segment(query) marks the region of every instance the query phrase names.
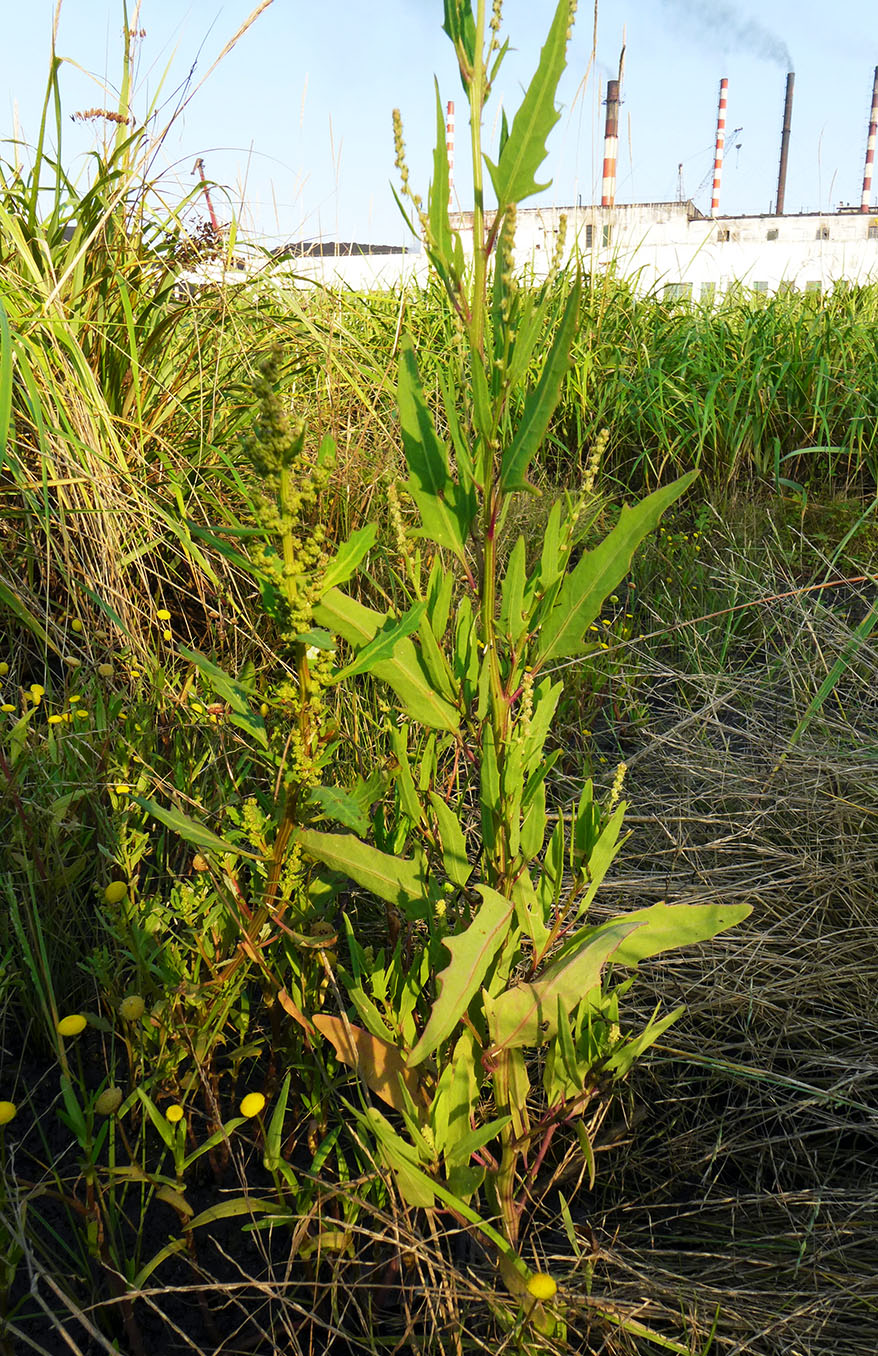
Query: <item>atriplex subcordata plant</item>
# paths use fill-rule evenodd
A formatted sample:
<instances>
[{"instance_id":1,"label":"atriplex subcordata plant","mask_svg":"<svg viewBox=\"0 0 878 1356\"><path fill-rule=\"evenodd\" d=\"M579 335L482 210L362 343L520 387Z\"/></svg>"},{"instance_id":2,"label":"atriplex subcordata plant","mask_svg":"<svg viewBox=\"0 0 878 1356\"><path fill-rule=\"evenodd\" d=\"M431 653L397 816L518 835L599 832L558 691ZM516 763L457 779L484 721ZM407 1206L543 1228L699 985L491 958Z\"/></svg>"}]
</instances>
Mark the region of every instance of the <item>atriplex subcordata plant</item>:
<instances>
[{"instance_id":1,"label":"atriplex subcordata plant","mask_svg":"<svg viewBox=\"0 0 878 1356\"><path fill-rule=\"evenodd\" d=\"M524 536L498 549L514 497L534 492L526 476L556 407L578 322L579 283L562 305L551 279L540 289L518 289L512 267L516 205L537 191L575 7L571 0L560 0L533 78L510 126L503 115L496 163L482 149L483 111L505 52L497 2L488 21L485 0L445 0L445 30L454 45L470 116L474 195L472 268L465 268L462 243L448 216L449 171L439 93L434 171L426 208L409 188L399 117L395 118L398 162L431 259L457 320L466 359L459 373L448 370L441 392L448 442L437 429L410 342L401 343L397 405L409 477L405 487L421 516L414 534L435 548L428 579L410 569L411 605L402 616L381 615L334 587L322 593L313 618L353 647L355 660L334 675L339 682L366 672L394 690L399 709L392 731L396 759L394 807L377 846L356 835L294 830L299 848L381 898L410 943L376 956L348 921L349 973L342 972L351 1012L315 1015L314 1023L396 1118L369 1104L361 1114L407 1203L417 1207L449 1206L465 1219L499 1217L504 1274L515 1289L528 1275L514 1259L522 1213L558 1128L578 1127L586 1159L592 1155L586 1122L611 1086L678 1014L655 1018L637 1035L622 1032L618 1001L629 981L613 984L611 966L630 969L658 952L707 939L744 918L747 908L658 904L594 926L587 912L622 842L624 802L598 804L587 781L576 804L558 811L550 834L545 791L558 751L545 752L563 683L552 675L562 661L588 662L588 635L605 599L623 581L637 545L692 482L692 473L621 512L616 526L596 548L575 556L591 485L551 506L541 552L531 559ZM499 205L493 213L484 206L485 167ZM531 1079L540 1070L543 1096L531 1098Z\"/></svg>"}]
</instances>

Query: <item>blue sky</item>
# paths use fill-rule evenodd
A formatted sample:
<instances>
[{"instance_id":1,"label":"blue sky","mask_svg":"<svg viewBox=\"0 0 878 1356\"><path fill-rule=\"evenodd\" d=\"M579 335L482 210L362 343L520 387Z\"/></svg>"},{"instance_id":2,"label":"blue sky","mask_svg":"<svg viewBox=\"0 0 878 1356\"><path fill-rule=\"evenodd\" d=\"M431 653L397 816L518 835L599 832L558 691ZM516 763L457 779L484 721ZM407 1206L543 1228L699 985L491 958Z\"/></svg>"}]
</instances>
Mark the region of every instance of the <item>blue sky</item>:
<instances>
[{"instance_id":1,"label":"blue sky","mask_svg":"<svg viewBox=\"0 0 878 1356\"><path fill-rule=\"evenodd\" d=\"M787 54L797 71L786 210L827 210L859 200L874 66L878 63L878 16L868 0L739 0L600 0L596 62L590 65L594 6L582 0L560 95L563 114L550 142L552 187L539 201L564 205L599 200L605 84L616 68L624 30L627 42L620 128L618 201L674 199L682 163L684 193L708 208L719 79L729 77L728 130L743 128L727 151L721 211L767 212L775 195ZM394 172L390 111L402 108L413 184L426 189L434 128L433 74L457 107L457 183L461 207L471 206L466 189L466 134L460 84L450 45L441 30L442 0L274 0L187 105L164 145L158 165L170 197L191 191L193 159L204 154L208 177L228 186L229 201L216 197L220 215L228 218L233 202L245 225L274 241L322 236L397 242L407 236L389 191ZM257 0L142 0L137 107L142 111L161 84L166 113L194 63L196 83L249 14ZM119 80L122 0L63 0L57 52L66 58L62 83L66 114L110 102L99 86ZM0 62L0 137L12 137L14 104L25 140L35 140L48 60L54 0L4 0L6 23ZM499 100L511 114L535 64L554 6L553 0L505 0L505 30L513 43L486 117L488 136L495 135ZM65 165L75 171L94 142L95 126L64 123Z\"/></svg>"}]
</instances>

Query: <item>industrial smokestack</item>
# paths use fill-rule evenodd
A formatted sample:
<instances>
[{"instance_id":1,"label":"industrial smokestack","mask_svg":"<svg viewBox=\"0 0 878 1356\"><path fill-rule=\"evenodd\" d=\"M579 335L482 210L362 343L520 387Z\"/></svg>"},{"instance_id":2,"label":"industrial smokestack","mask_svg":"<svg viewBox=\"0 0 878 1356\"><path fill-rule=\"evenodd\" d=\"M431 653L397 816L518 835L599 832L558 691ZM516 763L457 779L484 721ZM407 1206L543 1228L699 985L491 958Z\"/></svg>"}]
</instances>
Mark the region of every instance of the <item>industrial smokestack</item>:
<instances>
[{"instance_id":1,"label":"industrial smokestack","mask_svg":"<svg viewBox=\"0 0 878 1356\"><path fill-rule=\"evenodd\" d=\"M873 89L868 135L866 157L864 170L861 211L866 213L870 210L872 178L876 143L876 131L878 131L878 67L875 67Z\"/></svg>"},{"instance_id":2,"label":"industrial smokestack","mask_svg":"<svg viewBox=\"0 0 878 1356\"><path fill-rule=\"evenodd\" d=\"M601 206L613 206L615 202L618 146L618 122L620 81L611 78L607 84L605 139Z\"/></svg>"},{"instance_id":3,"label":"industrial smokestack","mask_svg":"<svg viewBox=\"0 0 878 1356\"><path fill-rule=\"evenodd\" d=\"M449 210L451 210L454 184L454 136L455 132L454 119L455 108L454 101L448 101L446 111L446 146L449 169Z\"/></svg>"},{"instance_id":4,"label":"industrial smokestack","mask_svg":"<svg viewBox=\"0 0 878 1356\"><path fill-rule=\"evenodd\" d=\"M716 135L713 185L710 216L717 217L719 209L719 200L724 152L727 102L728 78L723 78L720 83L719 100Z\"/></svg>"},{"instance_id":5,"label":"industrial smokestack","mask_svg":"<svg viewBox=\"0 0 878 1356\"><path fill-rule=\"evenodd\" d=\"M787 76L779 170L775 216L783 215L785 194L792 109L793 93L795 77L794 72L790 72Z\"/></svg>"}]
</instances>

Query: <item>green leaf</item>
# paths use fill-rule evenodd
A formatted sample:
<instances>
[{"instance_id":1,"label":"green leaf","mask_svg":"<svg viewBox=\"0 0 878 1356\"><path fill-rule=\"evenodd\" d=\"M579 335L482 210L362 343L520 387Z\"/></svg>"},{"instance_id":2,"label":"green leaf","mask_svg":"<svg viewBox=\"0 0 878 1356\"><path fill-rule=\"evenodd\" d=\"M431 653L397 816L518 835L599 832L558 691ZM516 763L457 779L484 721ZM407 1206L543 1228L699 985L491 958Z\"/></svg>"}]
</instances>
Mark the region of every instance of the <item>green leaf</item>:
<instances>
[{"instance_id":1,"label":"green leaf","mask_svg":"<svg viewBox=\"0 0 878 1356\"><path fill-rule=\"evenodd\" d=\"M352 836L325 833L310 829L298 828L294 830L294 839L306 852L334 870L341 872L378 897L401 908L408 918L422 918L428 915L428 894L418 865L413 861L383 853Z\"/></svg>"},{"instance_id":2,"label":"green leaf","mask_svg":"<svg viewBox=\"0 0 878 1356\"><path fill-rule=\"evenodd\" d=\"M539 979L530 983L520 983L491 1000L486 996L486 1006L494 1049L500 1050L539 1045L556 1034L559 1011L567 1014L598 981L604 964L612 958L627 936L638 927L638 921L616 921L590 935L568 954L548 967Z\"/></svg>"},{"instance_id":3,"label":"green leaf","mask_svg":"<svg viewBox=\"0 0 878 1356\"><path fill-rule=\"evenodd\" d=\"M445 120L438 81L434 79L436 99L436 113L437 117L436 140L433 156L433 178L429 188L428 201L429 243L447 273L453 271L452 236L449 215L450 177Z\"/></svg>"},{"instance_id":4,"label":"green leaf","mask_svg":"<svg viewBox=\"0 0 878 1356\"><path fill-rule=\"evenodd\" d=\"M509 921L514 911L512 902L488 886L476 886L483 902L469 927L462 933L444 938L443 944L451 956L451 963L437 976L437 996L423 1034L407 1058L410 1068L421 1062L451 1035L481 984L491 962L507 935Z\"/></svg>"},{"instance_id":5,"label":"green leaf","mask_svg":"<svg viewBox=\"0 0 878 1356\"><path fill-rule=\"evenodd\" d=\"M289 1219L293 1218L293 1211L278 1202L253 1198L248 1196L220 1202L201 1213L189 1221L189 1229L194 1229L224 1218L238 1217L243 1215L270 1214L278 1218Z\"/></svg>"},{"instance_id":6,"label":"green leaf","mask_svg":"<svg viewBox=\"0 0 878 1356\"><path fill-rule=\"evenodd\" d=\"M472 1116L479 1098L479 1081L477 1075L479 1046L472 1031L464 1027L455 1045L451 1058L443 1062L429 1110L430 1121L437 1152L447 1166L467 1163L472 1150L460 1150L460 1146L470 1133Z\"/></svg>"},{"instance_id":7,"label":"green leaf","mask_svg":"<svg viewBox=\"0 0 878 1356\"><path fill-rule=\"evenodd\" d=\"M420 626L426 607L426 602L422 601L416 604L398 619L387 618L379 628L370 642L363 647L352 662L334 674L333 681L338 683L359 673L373 671L376 664L392 658L400 640L410 635Z\"/></svg>"},{"instance_id":8,"label":"green leaf","mask_svg":"<svg viewBox=\"0 0 878 1356\"><path fill-rule=\"evenodd\" d=\"M362 1118L375 1135L381 1156L393 1173L400 1193L407 1204L415 1208L433 1209L435 1203L435 1185L432 1180L422 1169L417 1151L400 1137L376 1107L368 1107Z\"/></svg>"},{"instance_id":9,"label":"green leaf","mask_svg":"<svg viewBox=\"0 0 878 1356\"><path fill-rule=\"evenodd\" d=\"M531 460L543 441L560 396L563 381L570 364L570 353L579 322L579 305L581 284L578 277L571 291L537 386L527 396L522 417L511 443L502 456L500 486L504 492L535 489L527 480L527 470Z\"/></svg>"},{"instance_id":10,"label":"green leaf","mask_svg":"<svg viewBox=\"0 0 878 1356\"><path fill-rule=\"evenodd\" d=\"M262 718L251 708L256 689L244 686L198 651L179 645L178 653L197 667L215 693L232 708L234 723L255 737L261 747L268 749L268 741Z\"/></svg>"},{"instance_id":11,"label":"green leaf","mask_svg":"<svg viewBox=\"0 0 878 1356\"><path fill-rule=\"evenodd\" d=\"M397 398L405 455L411 478L407 486L421 513L423 528L418 532L450 550L463 562L464 547L477 506L475 495L452 478L449 470L447 449L438 437L424 394L411 341L407 336L401 341Z\"/></svg>"},{"instance_id":12,"label":"green leaf","mask_svg":"<svg viewBox=\"0 0 878 1356\"><path fill-rule=\"evenodd\" d=\"M539 638L539 666L543 667L560 659L582 653L585 631L598 615L604 600L619 584L628 572L635 549L646 535L654 529L664 511L688 489L698 473L693 470L671 484L653 493L634 507L623 506L616 526L598 546L585 554L564 579L553 607L543 621Z\"/></svg>"},{"instance_id":13,"label":"green leaf","mask_svg":"<svg viewBox=\"0 0 878 1356\"><path fill-rule=\"evenodd\" d=\"M560 0L536 69L495 165L485 156L500 210L548 188L550 183L537 184L535 176L547 155L546 140L560 116L554 104L558 83L566 65L567 34L570 21L570 0Z\"/></svg>"},{"instance_id":14,"label":"green leaf","mask_svg":"<svg viewBox=\"0 0 878 1356\"><path fill-rule=\"evenodd\" d=\"M636 966L642 961L665 951L703 942L735 926L748 917L752 911L751 905L724 905L668 904L661 902L650 907L630 912L591 932L597 936L606 928L611 929L618 923L633 923L637 929L622 941L612 958L613 962L627 966Z\"/></svg>"},{"instance_id":15,"label":"green leaf","mask_svg":"<svg viewBox=\"0 0 878 1356\"><path fill-rule=\"evenodd\" d=\"M369 524L355 532L341 545L327 565L318 582L321 596L330 588L345 583L356 571L364 558L373 545L377 535L377 524Z\"/></svg>"},{"instance_id":16,"label":"green leaf","mask_svg":"<svg viewBox=\"0 0 878 1356\"><path fill-rule=\"evenodd\" d=\"M499 623L500 630L513 644L520 635L524 627L523 608L524 588L526 577L526 545L524 537L520 534L510 554L502 589Z\"/></svg>"},{"instance_id":17,"label":"green leaf","mask_svg":"<svg viewBox=\"0 0 878 1356\"><path fill-rule=\"evenodd\" d=\"M473 872L467 856L466 841L457 817L439 794L431 791L430 800L437 818L443 855L443 862L448 879L455 885L464 886Z\"/></svg>"},{"instance_id":18,"label":"green leaf","mask_svg":"<svg viewBox=\"0 0 878 1356\"><path fill-rule=\"evenodd\" d=\"M131 800L192 845L222 854L230 853L257 861L263 860L260 855L246 850L239 845L231 843L219 837L204 826L177 809L166 809L147 797L132 795Z\"/></svg>"},{"instance_id":19,"label":"green leaf","mask_svg":"<svg viewBox=\"0 0 878 1356\"><path fill-rule=\"evenodd\" d=\"M455 731L460 725L460 713L435 692L424 670L414 646L409 637L401 637L391 658L374 662L371 671L373 675L393 688L408 715L427 727ZM334 588L328 591L314 609L315 620L343 638L358 650L371 641L385 618Z\"/></svg>"},{"instance_id":20,"label":"green leaf","mask_svg":"<svg viewBox=\"0 0 878 1356\"><path fill-rule=\"evenodd\" d=\"M11 336L6 311L0 299L0 469L5 462L7 440L10 426L13 394L13 356Z\"/></svg>"},{"instance_id":21,"label":"green leaf","mask_svg":"<svg viewBox=\"0 0 878 1356\"><path fill-rule=\"evenodd\" d=\"M368 816L358 801L344 790L329 786L320 786L312 789L307 800L308 805L319 808L328 818L335 820L356 833L364 836L368 833L370 820Z\"/></svg>"}]
</instances>

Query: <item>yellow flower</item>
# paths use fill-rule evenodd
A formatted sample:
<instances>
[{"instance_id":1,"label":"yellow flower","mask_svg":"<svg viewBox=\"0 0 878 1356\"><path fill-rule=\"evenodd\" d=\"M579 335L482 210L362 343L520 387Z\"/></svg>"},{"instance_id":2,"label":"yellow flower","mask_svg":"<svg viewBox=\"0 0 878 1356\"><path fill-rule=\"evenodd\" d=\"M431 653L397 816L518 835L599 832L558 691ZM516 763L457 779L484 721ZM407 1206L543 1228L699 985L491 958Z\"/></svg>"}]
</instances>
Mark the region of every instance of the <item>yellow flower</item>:
<instances>
[{"instance_id":1,"label":"yellow flower","mask_svg":"<svg viewBox=\"0 0 878 1356\"><path fill-rule=\"evenodd\" d=\"M171 641L173 638L173 632L169 629L165 629L162 634L162 638L166 641Z\"/></svg>"},{"instance_id":2,"label":"yellow flower","mask_svg":"<svg viewBox=\"0 0 878 1356\"><path fill-rule=\"evenodd\" d=\"M45 696L45 687L35 683L30 686L31 699L38 704L44 694Z\"/></svg>"},{"instance_id":3,"label":"yellow flower","mask_svg":"<svg viewBox=\"0 0 878 1356\"><path fill-rule=\"evenodd\" d=\"M113 676L113 666L108 663L103 663L97 666L97 672L99 676L107 678Z\"/></svg>"},{"instance_id":4,"label":"yellow flower","mask_svg":"<svg viewBox=\"0 0 878 1356\"><path fill-rule=\"evenodd\" d=\"M554 1279L547 1273L537 1272L530 1276L527 1283L527 1290L534 1299L540 1301L547 1301L553 1298L557 1290L557 1285Z\"/></svg>"},{"instance_id":5,"label":"yellow flower","mask_svg":"<svg viewBox=\"0 0 878 1356\"><path fill-rule=\"evenodd\" d=\"M79 1035L85 1028L87 1024L85 1016L78 1014L71 1014L61 1019L57 1024L57 1031L62 1037L73 1038Z\"/></svg>"},{"instance_id":6,"label":"yellow flower","mask_svg":"<svg viewBox=\"0 0 878 1356\"><path fill-rule=\"evenodd\" d=\"M82 719L88 719L89 714L87 710L80 708L75 712L77 718Z\"/></svg>"},{"instance_id":7,"label":"yellow flower","mask_svg":"<svg viewBox=\"0 0 878 1356\"><path fill-rule=\"evenodd\" d=\"M171 619L171 614L169 610L165 609L159 609L156 614L157 618L162 621L167 621Z\"/></svg>"},{"instance_id":8,"label":"yellow flower","mask_svg":"<svg viewBox=\"0 0 878 1356\"><path fill-rule=\"evenodd\" d=\"M120 795L130 793L131 789L130 785L123 783L119 783L115 785L115 792Z\"/></svg>"},{"instance_id":9,"label":"yellow flower","mask_svg":"<svg viewBox=\"0 0 878 1356\"><path fill-rule=\"evenodd\" d=\"M95 1109L100 1115L107 1116L115 1114L121 1104L123 1097L122 1090L118 1087L108 1087L96 1098Z\"/></svg>"},{"instance_id":10,"label":"yellow flower","mask_svg":"<svg viewBox=\"0 0 878 1356\"><path fill-rule=\"evenodd\" d=\"M104 895L105 903L109 905L115 905L122 902L126 897L128 893L128 884L123 881L117 880L112 882L105 888Z\"/></svg>"},{"instance_id":11,"label":"yellow flower","mask_svg":"<svg viewBox=\"0 0 878 1356\"><path fill-rule=\"evenodd\" d=\"M260 1114L264 1108L266 1103L265 1097L260 1093L250 1093L243 1098L240 1104L240 1114L246 1118L252 1118Z\"/></svg>"},{"instance_id":12,"label":"yellow flower","mask_svg":"<svg viewBox=\"0 0 878 1356\"><path fill-rule=\"evenodd\" d=\"M82 696L74 694L69 697L68 702L70 705L74 705L82 700Z\"/></svg>"},{"instance_id":13,"label":"yellow flower","mask_svg":"<svg viewBox=\"0 0 878 1356\"><path fill-rule=\"evenodd\" d=\"M166 1118L171 1124L178 1124L183 1118L185 1113L183 1105L178 1104L171 1104L165 1112Z\"/></svg>"},{"instance_id":14,"label":"yellow flower","mask_svg":"<svg viewBox=\"0 0 878 1356\"><path fill-rule=\"evenodd\" d=\"M0 1126L4 1126L13 1120L17 1113L17 1108L15 1104L10 1101L0 1101Z\"/></svg>"},{"instance_id":15,"label":"yellow flower","mask_svg":"<svg viewBox=\"0 0 878 1356\"><path fill-rule=\"evenodd\" d=\"M64 722L64 716L59 714L53 714L48 717L48 723L52 725L58 724Z\"/></svg>"},{"instance_id":16,"label":"yellow flower","mask_svg":"<svg viewBox=\"0 0 878 1356\"><path fill-rule=\"evenodd\" d=\"M15 711L15 705L8 703L4 703L0 708L3 712L10 713Z\"/></svg>"},{"instance_id":17,"label":"yellow flower","mask_svg":"<svg viewBox=\"0 0 878 1356\"><path fill-rule=\"evenodd\" d=\"M119 1013L123 1020L130 1021L137 1021L143 1016L145 1009L145 1004L143 999L140 995L134 994L128 996L121 1001L119 1005Z\"/></svg>"},{"instance_id":18,"label":"yellow flower","mask_svg":"<svg viewBox=\"0 0 878 1356\"><path fill-rule=\"evenodd\" d=\"M6 676L9 671L9 664L4 661L0 663L0 676ZM3 1104L6 1105L12 1105L10 1104Z\"/></svg>"}]
</instances>

